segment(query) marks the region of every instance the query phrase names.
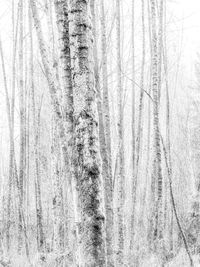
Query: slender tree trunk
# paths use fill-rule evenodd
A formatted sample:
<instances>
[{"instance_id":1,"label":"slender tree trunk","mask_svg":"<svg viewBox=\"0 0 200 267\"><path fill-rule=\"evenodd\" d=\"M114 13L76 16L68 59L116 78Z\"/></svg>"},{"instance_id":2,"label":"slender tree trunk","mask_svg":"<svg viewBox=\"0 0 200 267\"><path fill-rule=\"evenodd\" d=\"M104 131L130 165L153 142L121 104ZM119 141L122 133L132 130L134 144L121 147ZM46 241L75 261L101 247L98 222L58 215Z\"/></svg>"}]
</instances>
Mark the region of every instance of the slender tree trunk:
<instances>
[{"instance_id":1,"label":"slender tree trunk","mask_svg":"<svg viewBox=\"0 0 200 267\"><path fill-rule=\"evenodd\" d=\"M132 253L134 242L134 216L135 209L134 204L134 200L136 197L136 180L135 169L136 163L135 165L136 158L136 154L135 133L135 0L132 0L132 23L131 27L132 33L132 176L133 174L132 181L131 197L132 205L131 217L130 234L130 243L129 250L130 256Z\"/></svg>"},{"instance_id":2,"label":"slender tree trunk","mask_svg":"<svg viewBox=\"0 0 200 267\"><path fill-rule=\"evenodd\" d=\"M102 101L102 93L100 87L100 74L98 60L97 38L96 23L96 16L95 7L96 1L92 0L91 3L91 9L93 21L94 43L94 64L95 62L94 70L98 101L97 105L98 109L99 119L99 131L100 149L102 161L102 173L104 184L104 193L106 220L106 247L107 265L111 267L114 266L113 249L113 197L112 178L112 174L111 159L109 155L111 149L110 130L110 123L108 91L107 76L107 58L105 54L103 57L103 93L103 104ZM106 36L103 37L102 44L102 53L106 53ZM104 7L103 2L101 2L102 16L102 20L105 19L104 12ZM105 35L105 26L106 25L102 26L103 35ZM105 22L100 21L104 24Z\"/></svg>"},{"instance_id":3,"label":"slender tree trunk","mask_svg":"<svg viewBox=\"0 0 200 267\"><path fill-rule=\"evenodd\" d=\"M105 266L105 253L104 222L105 218L102 209L102 188L101 167L98 130L99 132L96 101L96 90L94 84L93 61L93 49L92 44L93 40L92 31L92 27L90 19L90 6L88 1L78 0L70 0L69 24L71 61L74 102L74 116L75 156L75 175L77 183L78 193L78 204L80 215L80 236L79 243L81 255L81 260L80 267L96 267Z\"/></svg>"},{"instance_id":4,"label":"slender tree trunk","mask_svg":"<svg viewBox=\"0 0 200 267\"><path fill-rule=\"evenodd\" d=\"M21 0L20 3L20 9L19 13L20 25L19 46L19 95L20 123L20 148L19 177L19 183L21 195L19 206L20 204L23 210L24 202L24 193L25 165L25 120L24 99L24 59L23 55L24 51L24 42L23 35L24 29L23 21L24 13L23 0ZM21 213L19 213L19 225L18 246L18 252L21 253L22 245L23 245L22 234L22 222Z\"/></svg>"},{"instance_id":5,"label":"slender tree trunk","mask_svg":"<svg viewBox=\"0 0 200 267\"><path fill-rule=\"evenodd\" d=\"M144 97L144 75L145 59L146 55L145 46L145 27L144 16L145 18L144 9L144 2L143 0L141 1L142 3L142 54L141 73L141 77L140 86L141 90L140 91L139 110L138 126L137 133L137 137L136 154L137 158L136 159L136 180L137 182L137 178L139 169L139 164L141 153L140 155L142 145L142 141L143 125L143 115Z\"/></svg>"},{"instance_id":6,"label":"slender tree trunk","mask_svg":"<svg viewBox=\"0 0 200 267\"><path fill-rule=\"evenodd\" d=\"M124 132L123 107L123 97L122 80L121 67L122 69L121 58L121 23L120 0L116 0L116 9L117 15L116 19L117 39L117 73L118 81L117 79L118 100L118 104L119 116L118 127L119 149L120 147L119 154L119 163L118 186L118 210L117 214L118 222L118 242L117 247L118 245L117 251L118 249L117 258L117 265L119 266L123 266L123 261L124 261L123 257L124 251L124 192L125 180L124 157Z\"/></svg>"},{"instance_id":7,"label":"slender tree trunk","mask_svg":"<svg viewBox=\"0 0 200 267\"><path fill-rule=\"evenodd\" d=\"M39 157L39 131L38 126L39 128L39 121L37 124L36 114L35 99L34 80L33 71L34 73L33 62L33 53L32 22L31 13L30 11L29 13L29 23L30 45L30 74L31 94L31 98L32 114L33 122L34 144L34 149L35 171L35 182L34 180L35 187L36 207L37 229L37 241L38 251L43 251L44 249L45 240L43 226L43 216L41 198L41 185ZM29 12L30 8L29 6Z\"/></svg>"},{"instance_id":8,"label":"slender tree trunk","mask_svg":"<svg viewBox=\"0 0 200 267\"><path fill-rule=\"evenodd\" d=\"M113 191L112 168L111 145L111 129L110 116L109 95L108 84L107 55L108 54L107 49L106 26L106 22L104 6L104 0L101 0L101 34L102 56L102 65L103 99L103 113L104 117L103 117L105 133L105 138L107 158L107 166L102 166L106 168L107 172L105 179L105 198L106 220L106 239L107 259L107 263L110 267L114 266L113 249L113 244L114 246L113 239L114 220L113 211Z\"/></svg>"},{"instance_id":9,"label":"slender tree trunk","mask_svg":"<svg viewBox=\"0 0 200 267\"><path fill-rule=\"evenodd\" d=\"M69 222L68 228L70 228L71 223L73 228L72 231L74 234L75 239L78 239L78 216L77 205L76 182L74 176L73 150L74 142L74 137L73 114L73 92L72 85L71 62L70 54L69 31L69 22L68 5L68 1L60 0L54 0L55 6L57 19L57 23L59 35L59 49L60 53L61 73L61 79L62 83L64 115L65 137L65 141L62 145L62 149L64 157L65 172L66 176L71 176L71 178L67 177L66 179L68 188L70 188L66 194L68 194L67 199L72 199L72 203L74 207L74 213L69 215L72 217L71 222L66 218L65 223ZM76 251L75 256L79 262L79 251ZM72 184L68 182L72 180ZM66 242L69 243L69 240Z\"/></svg>"},{"instance_id":10,"label":"slender tree trunk","mask_svg":"<svg viewBox=\"0 0 200 267\"><path fill-rule=\"evenodd\" d=\"M166 150L168 162L168 165L172 173L172 169L171 150L171 133L170 128L171 130L170 115L170 99L169 92L168 71L168 61L167 50L166 29L166 0L165 2L165 6L160 8L164 9L164 23L165 27L164 32L163 49L161 52L163 56L163 62L165 75L166 97ZM173 253L173 218L174 216L173 207L169 201L170 191L169 185L167 182L166 189L167 193L166 198L166 203L167 207L169 210L165 211L170 215L166 218L169 219L169 224L167 221L167 231L169 231L169 235L170 249Z\"/></svg>"},{"instance_id":11,"label":"slender tree trunk","mask_svg":"<svg viewBox=\"0 0 200 267\"><path fill-rule=\"evenodd\" d=\"M152 189L153 211L151 225L152 223L151 229L152 233L152 244L157 251L162 248L163 230L163 213L162 209L163 205L163 182L161 164L161 149L160 140L159 117L159 78L160 72L159 74L158 47L158 38L156 22L157 17L156 14L156 4L154 0L151 0L151 11L152 33L152 80L153 102L153 138L154 142L153 149L153 155L152 180Z\"/></svg>"},{"instance_id":12,"label":"slender tree trunk","mask_svg":"<svg viewBox=\"0 0 200 267\"><path fill-rule=\"evenodd\" d=\"M52 170L53 192L53 202L54 224L54 248L55 252L57 255L57 266L63 266L62 255L64 251L64 216L63 197L62 186L61 181L62 177L61 160L60 145L57 126L56 121L52 121L53 125L52 148Z\"/></svg>"},{"instance_id":13,"label":"slender tree trunk","mask_svg":"<svg viewBox=\"0 0 200 267\"><path fill-rule=\"evenodd\" d=\"M158 72L159 76L158 81L158 88L160 88L159 93L159 103L160 105L161 91L161 80L162 68L162 64L163 48L163 7L163 0L160 0L160 4L158 8L159 10L159 24L158 41L158 65L159 67Z\"/></svg>"},{"instance_id":14,"label":"slender tree trunk","mask_svg":"<svg viewBox=\"0 0 200 267\"><path fill-rule=\"evenodd\" d=\"M149 185L148 180L150 171L149 169L150 163L150 159L151 151L150 153L151 137L151 125L152 115L151 117L152 111L152 100L149 96L148 100L148 119L147 138L147 154L146 169L145 174L146 172L146 190L144 190L143 201L144 207L143 205L142 217L143 217L145 205L146 198L147 194L148 196L147 185ZM152 47L151 26L150 7L149 0L148 2L148 21L149 39L149 46L150 52L152 55ZM148 93L150 97L151 96L152 90L151 77L152 79L152 58L150 64L149 83L149 88ZM147 227L148 229L148 224ZM147 216L148 218L148 215Z\"/></svg>"},{"instance_id":15,"label":"slender tree trunk","mask_svg":"<svg viewBox=\"0 0 200 267\"><path fill-rule=\"evenodd\" d=\"M131 239L132 245L130 246L133 246L135 233L135 225L136 225L134 221L135 219L134 215L135 213L135 209L137 197L137 184L139 173L139 166L141 159L142 140L143 134L143 119L144 99L144 75L145 59L146 55L145 46L145 24L144 17L145 19L144 8L144 2L143 0L141 1L142 5L142 53L141 72L141 77L140 86L141 90L140 91L139 110L139 114L137 130L137 134L136 153L135 172L135 176L134 178L135 182L133 188L134 188L134 192L132 193L133 197L133 201L132 206L133 204L132 218L130 219L134 220L130 223L132 223L131 235L132 233L132 241Z\"/></svg>"},{"instance_id":16,"label":"slender tree trunk","mask_svg":"<svg viewBox=\"0 0 200 267\"><path fill-rule=\"evenodd\" d=\"M107 48L106 28L106 22L104 6L104 0L101 0L101 35L102 55L102 73L103 93L103 107L104 115L105 127L105 131L106 143L108 152L109 160L109 168L111 168L112 159L111 158L111 134L110 115L109 95L108 84L108 75L107 64L108 66L107 57L107 53L108 55ZM112 169L110 171L112 174ZM112 177L109 178L112 179Z\"/></svg>"}]
</instances>

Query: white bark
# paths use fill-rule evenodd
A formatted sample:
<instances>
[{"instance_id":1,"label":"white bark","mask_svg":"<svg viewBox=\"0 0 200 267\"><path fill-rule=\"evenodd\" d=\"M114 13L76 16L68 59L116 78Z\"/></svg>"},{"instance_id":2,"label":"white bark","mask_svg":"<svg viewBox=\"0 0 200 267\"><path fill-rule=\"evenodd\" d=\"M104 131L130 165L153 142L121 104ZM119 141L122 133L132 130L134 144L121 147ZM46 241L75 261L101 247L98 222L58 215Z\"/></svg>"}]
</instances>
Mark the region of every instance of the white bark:
<instances>
[{"instance_id":1,"label":"white bark","mask_svg":"<svg viewBox=\"0 0 200 267\"><path fill-rule=\"evenodd\" d=\"M79 241L81 257L80 267L96 267L105 266L105 255L104 216L102 212L102 186L101 169L98 129L97 105L96 100L96 90L94 84L93 61L93 49L92 44L93 40L92 31L92 27L90 18L89 1L71 0L70 2L69 23L71 60L74 108L75 158L75 175L77 183L78 195L78 203L80 218L80 237Z\"/></svg>"},{"instance_id":2,"label":"white bark","mask_svg":"<svg viewBox=\"0 0 200 267\"><path fill-rule=\"evenodd\" d=\"M153 212L151 222L152 226L151 231L153 246L158 252L162 248L163 232L163 182L161 166L161 149L160 140L159 117L159 78L160 72L159 74L158 45L158 41L157 26L156 19L157 21L156 8L156 2L153 0L151 0L151 11L152 33L152 81L153 103L153 138L154 142L153 146L153 154L152 179L152 200Z\"/></svg>"},{"instance_id":3,"label":"white bark","mask_svg":"<svg viewBox=\"0 0 200 267\"><path fill-rule=\"evenodd\" d=\"M33 72L34 74L33 61L33 50L32 29L32 19L30 9L29 11L29 23L30 45L30 74L31 96L31 106L32 112L33 126L34 142L34 146L35 176L34 184L35 186L35 202L36 208L37 230L37 241L38 251L42 251L44 250L44 246L45 240L44 240L43 219L43 215L41 199L41 180L40 173L39 152L39 122L37 123L36 115L35 94L34 83L34 79Z\"/></svg>"},{"instance_id":4,"label":"white bark","mask_svg":"<svg viewBox=\"0 0 200 267\"><path fill-rule=\"evenodd\" d=\"M124 156L124 135L123 102L123 96L122 79L122 75L121 70L122 72L121 55L121 20L120 15L121 17L120 6L120 0L116 0L116 11L117 13L116 18L117 40L116 39L117 47L117 75L118 79L117 81L118 103L118 108L119 114L118 127L119 149L119 162L118 185L118 209L117 213L118 225L118 238L117 251L118 249L117 256L117 266L123 266L123 261L124 261L123 257L124 251L124 192L125 181Z\"/></svg>"},{"instance_id":5,"label":"white bark","mask_svg":"<svg viewBox=\"0 0 200 267\"><path fill-rule=\"evenodd\" d=\"M108 87L107 83L104 79L107 80L107 63L106 55L104 55L103 64L103 95L104 102L102 102L102 94L101 90L99 65L97 43L96 18L96 14L95 9L96 5L96 1L93 0L91 3L91 9L93 20L94 44L94 66L96 86L98 97L98 103L99 125L99 129L100 149L102 161L102 173L104 185L104 198L106 219L105 223L106 227L106 247L107 265L111 267L114 266L113 249L113 227L114 229L113 220L113 193L112 174L111 159L109 155L111 149L110 130L110 123L108 91ZM105 26L104 15L104 9L103 2L101 2L102 16L102 25L103 29L102 29L104 37L102 39L102 49L103 49L102 53L106 53Z\"/></svg>"}]
</instances>

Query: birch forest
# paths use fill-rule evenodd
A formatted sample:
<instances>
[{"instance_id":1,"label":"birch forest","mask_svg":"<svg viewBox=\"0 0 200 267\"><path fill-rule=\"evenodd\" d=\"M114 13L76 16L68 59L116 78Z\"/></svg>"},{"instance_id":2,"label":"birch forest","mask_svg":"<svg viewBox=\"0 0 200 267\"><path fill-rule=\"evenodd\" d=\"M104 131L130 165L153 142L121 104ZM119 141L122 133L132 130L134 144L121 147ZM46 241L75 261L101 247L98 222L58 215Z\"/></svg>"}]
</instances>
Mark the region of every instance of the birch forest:
<instances>
[{"instance_id":1,"label":"birch forest","mask_svg":"<svg viewBox=\"0 0 200 267\"><path fill-rule=\"evenodd\" d=\"M7 267L200 267L200 4L197 0L0 0L0 266Z\"/></svg>"}]
</instances>

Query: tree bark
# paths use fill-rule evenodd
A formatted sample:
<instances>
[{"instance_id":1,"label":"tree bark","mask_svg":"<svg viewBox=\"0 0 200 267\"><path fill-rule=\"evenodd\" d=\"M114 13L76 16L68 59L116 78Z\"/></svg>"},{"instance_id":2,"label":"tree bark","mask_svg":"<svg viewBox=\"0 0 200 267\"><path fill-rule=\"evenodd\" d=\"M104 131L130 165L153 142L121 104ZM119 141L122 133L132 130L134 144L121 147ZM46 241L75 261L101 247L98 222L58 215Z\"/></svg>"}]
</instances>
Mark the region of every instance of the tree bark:
<instances>
[{"instance_id":1,"label":"tree bark","mask_svg":"<svg viewBox=\"0 0 200 267\"><path fill-rule=\"evenodd\" d=\"M97 44L96 18L95 5L96 1L92 0L91 3L91 9L93 21L94 43L94 67L95 81L97 92L98 101L97 103L99 119L99 131L100 149L102 161L102 173L104 185L104 198L106 219L105 223L106 227L106 249L107 265L111 267L114 266L113 251L113 197L112 171L111 163L111 159L109 155L111 149L110 130L110 117L109 112L108 86L104 79L108 80L107 79L107 62L106 56L104 54L103 64L103 96L104 102L102 102L102 93L100 87L100 75ZM106 43L104 39L106 38L105 34L105 25L102 29L104 37L102 41L102 53L106 53ZM104 14L104 6L102 1L101 6L102 14ZM102 21L106 18L102 15ZM105 22L100 21L104 24Z\"/></svg>"},{"instance_id":2,"label":"tree bark","mask_svg":"<svg viewBox=\"0 0 200 267\"><path fill-rule=\"evenodd\" d=\"M124 261L123 257L124 251L124 193L125 195L124 188L125 184L124 153L124 132L123 105L123 95L121 71L122 66L121 61L121 17L120 19L121 14L120 9L120 0L116 0L116 11L117 15L116 15L117 45L117 75L118 79L117 82L118 102L118 106L119 116L118 125L119 151L119 162L118 185L118 207L117 211L118 225L118 242L117 247L118 245L117 251L118 249L117 256L117 265L119 266L123 266L123 261Z\"/></svg>"},{"instance_id":3,"label":"tree bark","mask_svg":"<svg viewBox=\"0 0 200 267\"><path fill-rule=\"evenodd\" d=\"M23 55L24 51L23 52L24 47L23 36L24 28L23 21L24 11L23 2L22 0L20 1L19 14L20 29L19 42L19 98L20 120L20 146L19 167L19 183L21 195L19 206L20 204L23 210L24 202L24 193L25 165L25 120L24 99L24 59ZM19 223L18 244L18 252L21 253L22 245L23 245L22 234L22 222L21 213L19 213Z\"/></svg>"},{"instance_id":4,"label":"tree bark","mask_svg":"<svg viewBox=\"0 0 200 267\"><path fill-rule=\"evenodd\" d=\"M63 266L62 255L64 251L64 213L63 200L62 181L61 183L62 176L61 155L59 137L58 132L58 128L55 121L53 119L52 124L52 152L51 150L52 156L52 170L53 192L53 205L54 221L53 226L54 224L54 249L57 256L57 266ZM69 245L67 241L67 246Z\"/></svg>"},{"instance_id":5,"label":"tree bark","mask_svg":"<svg viewBox=\"0 0 200 267\"><path fill-rule=\"evenodd\" d=\"M41 252L44 250L45 241L43 225L43 213L42 209L41 190L41 180L40 173L39 152L39 130L40 132L39 126L40 124L38 120L37 122L36 110L35 97L34 80L33 71L34 73L33 64L33 50L32 29L32 23L31 12L29 12L29 24L30 44L30 73L31 95L31 101L32 113L33 123L34 145L34 150L35 172L35 178L34 182L35 186L36 216L37 220L37 241L38 251ZM31 6L30 8L29 6L29 11L30 11Z\"/></svg>"},{"instance_id":6,"label":"tree bark","mask_svg":"<svg viewBox=\"0 0 200 267\"><path fill-rule=\"evenodd\" d=\"M152 81L153 103L153 138L154 142L153 147L153 157L152 176L151 174L152 182L152 199L153 213L152 215L151 226L152 244L156 252L162 248L163 232L163 213L162 209L163 203L163 182L161 164L161 147L160 140L159 117L159 78L160 72L159 74L158 47L158 39L156 19L157 19L156 12L156 5L155 0L151 0L150 6L151 8L152 37Z\"/></svg>"},{"instance_id":7,"label":"tree bark","mask_svg":"<svg viewBox=\"0 0 200 267\"><path fill-rule=\"evenodd\" d=\"M96 90L94 84L93 61L93 49L92 44L93 40L92 31L92 26L90 18L89 1L77 0L70 0L69 21L70 45L73 91L74 99L74 113L75 159L75 175L77 183L78 193L78 203L80 218L80 225L79 229L80 237L79 241L81 257L81 261L80 266L89 267L96 267L105 266L105 251L104 222L105 218L102 209L102 186L101 167L99 141L98 133L99 129L98 123L96 99Z\"/></svg>"},{"instance_id":8,"label":"tree bark","mask_svg":"<svg viewBox=\"0 0 200 267\"><path fill-rule=\"evenodd\" d=\"M133 249L134 239L133 241L134 235L134 210L135 212L134 204L134 200L136 196L136 180L135 169L136 163L135 165L136 159L136 152L135 131L135 2L136 1L132 0L132 17L131 21L132 21L131 25L132 45L132 182L131 197L132 205L130 229L130 239L129 252L131 256L131 254Z\"/></svg>"},{"instance_id":9,"label":"tree bark","mask_svg":"<svg viewBox=\"0 0 200 267\"><path fill-rule=\"evenodd\" d=\"M62 0L54 0L57 22L59 38L59 52L61 67L61 81L62 89L63 101L62 105L64 110L64 126L65 130L64 137L65 141L61 143L64 161L64 166L66 178L67 185L69 189L66 193L69 196L66 196L68 203L70 198L72 200L73 210L73 214L70 214L71 220L66 217L65 223L71 224L66 227L73 233L75 233L75 239L79 238L78 237L78 229L77 224L78 220L76 185L74 174L73 150L74 142L74 136L73 113L73 90L72 85L71 62L70 52L69 33L69 22L68 1ZM79 255L79 251L75 251L77 252L74 252L78 262ZM67 213L69 213L69 206L68 209ZM67 177L71 175L71 178ZM71 226L74 229L70 229ZM70 234L68 231L68 235ZM68 238L66 234L67 240Z\"/></svg>"}]
</instances>

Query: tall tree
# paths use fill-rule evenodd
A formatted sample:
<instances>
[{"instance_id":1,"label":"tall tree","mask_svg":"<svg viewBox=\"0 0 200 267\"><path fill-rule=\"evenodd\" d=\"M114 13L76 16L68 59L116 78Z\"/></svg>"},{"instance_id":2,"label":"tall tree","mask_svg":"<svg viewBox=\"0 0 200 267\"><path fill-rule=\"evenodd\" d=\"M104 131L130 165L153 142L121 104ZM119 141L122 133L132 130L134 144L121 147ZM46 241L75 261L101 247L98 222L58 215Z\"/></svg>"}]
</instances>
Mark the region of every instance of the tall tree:
<instances>
[{"instance_id":1,"label":"tall tree","mask_svg":"<svg viewBox=\"0 0 200 267\"><path fill-rule=\"evenodd\" d=\"M135 156L136 157L135 162L134 176L132 194L132 198L133 204L132 202L133 208L131 222L131 246L132 248L134 242L135 228L135 210L137 195L137 186L138 182L139 170L141 159L142 142L143 138L143 123L144 103L144 83L145 59L146 55L145 46L145 16L144 9L145 11L144 2L143 0L141 2L141 8L142 16L141 14L142 22L142 50L141 71L140 90L139 107L139 111L137 129L137 138ZM134 83L134 79L132 82Z\"/></svg>"},{"instance_id":2,"label":"tall tree","mask_svg":"<svg viewBox=\"0 0 200 267\"><path fill-rule=\"evenodd\" d=\"M104 193L106 221L105 220L106 228L106 250L107 262L108 266L114 266L113 247L113 193L112 174L111 157L110 122L108 91L107 57L106 54L106 38L105 25L104 4L101 0L101 16L102 42L102 55L103 83L103 92L101 90L100 77L100 73L98 55L97 39L96 20L96 1L92 0L91 3L91 9L93 21L94 43L94 65L95 81L97 92L97 98L98 102L97 104L99 119L99 131L100 149L102 161L102 173L104 185ZM102 93L103 93L103 102L102 99Z\"/></svg>"},{"instance_id":3,"label":"tall tree","mask_svg":"<svg viewBox=\"0 0 200 267\"><path fill-rule=\"evenodd\" d=\"M156 2L153 0L151 0L150 4L151 12L151 21L152 35L151 33L152 41L151 39L152 47L152 82L153 104L153 162L151 180L152 178L152 199L153 203L152 204L153 210L151 222L151 238L152 244L155 249L160 251L162 247L163 233L163 181L161 165L161 147L159 117L159 98L160 84L159 80L160 75L159 70L160 72L159 63L162 63L158 61L159 53L158 44L157 23Z\"/></svg>"},{"instance_id":4,"label":"tall tree","mask_svg":"<svg viewBox=\"0 0 200 267\"><path fill-rule=\"evenodd\" d=\"M116 23L117 37L116 41L117 45L117 82L118 104L118 110L119 114L118 123L118 128L119 150L119 160L118 183L118 210L117 214L118 222L118 242L117 247L118 245L117 262L118 266L122 266L123 264L124 242L124 196L125 176L125 172L124 149L124 124L123 99L122 76L121 52L121 21L120 0L116 0Z\"/></svg>"},{"instance_id":5,"label":"tall tree","mask_svg":"<svg viewBox=\"0 0 200 267\"><path fill-rule=\"evenodd\" d=\"M107 158L107 166L105 166L107 170L107 174L105 178L105 196L106 218L106 236L107 258L107 263L110 267L114 266L113 251L113 230L114 226L113 207L113 190L112 167L111 144L111 132L110 109L109 97L108 78L108 58L107 60L108 52L108 48L106 30L106 21L104 4L104 0L101 0L100 7L101 5L101 35L102 57L102 72L103 94L103 111L104 119L105 138Z\"/></svg>"},{"instance_id":6,"label":"tall tree","mask_svg":"<svg viewBox=\"0 0 200 267\"><path fill-rule=\"evenodd\" d=\"M65 236L64 227L64 217L63 196L62 185L61 181L62 177L61 153L60 148L60 141L57 128L56 121L52 120L52 152L51 150L52 158L52 170L53 192L53 201L54 223L54 249L57 256L57 266L63 266L62 255L64 252L64 234ZM66 245L68 246L68 241Z\"/></svg>"},{"instance_id":7,"label":"tall tree","mask_svg":"<svg viewBox=\"0 0 200 267\"><path fill-rule=\"evenodd\" d=\"M96 93L96 89L94 83L93 60L93 49L92 45L93 41L92 26L90 18L90 1L70 0L69 21L70 43L72 78L74 102L74 132L75 144L74 148L75 174L78 191L78 203L80 219L80 245L81 261L80 266L105 266L105 251L104 228L104 222L105 218L102 209L102 186L101 167L99 141L98 131L99 131L97 112Z\"/></svg>"},{"instance_id":8,"label":"tall tree","mask_svg":"<svg viewBox=\"0 0 200 267\"><path fill-rule=\"evenodd\" d=\"M19 181L21 196L19 205L24 205L24 188L25 170L24 172L25 166L25 119L24 98L24 59L23 55L24 51L24 35L23 37L24 31L24 20L23 22L24 14L24 5L22 0L20 1L19 20L20 24L19 45L19 95L20 123L20 148L19 177ZM21 251L22 243L22 220L20 212L19 214L19 235L18 246L18 250Z\"/></svg>"},{"instance_id":9,"label":"tall tree","mask_svg":"<svg viewBox=\"0 0 200 267\"><path fill-rule=\"evenodd\" d=\"M43 225L43 212L42 208L41 191L41 174L40 170L39 153L39 124L35 100L35 90L34 79L33 52L33 47L32 26L32 19L30 7L29 8L29 24L30 46L30 77L31 95L31 99L32 117L33 125L34 145L34 149L35 175L34 183L35 187L35 202L36 208L37 230L37 243L38 251L41 251L40 252L44 250L45 241Z\"/></svg>"},{"instance_id":10,"label":"tall tree","mask_svg":"<svg viewBox=\"0 0 200 267\"><path fill-rule=\"evenodd\" d=\"M131 27L132 45L131 49L132 55L132 180L131 197L132 205L131 218L130 235L131 233L129 251L131 255L133 247L134 239L134 215L135 209L134 204L136 197L136 180L135 169L136 163L135 165L136 159L136 151L135 146L136 148L135 139L135 91L135 2L136 1L132 0L132 10Z\"/></svg>"},{"instance_id":11,"label":"tall tree","mask_svg":"<svg viewBox=\"0 0 200 267\"><path fill-rule=\"evenodd\" d=\"M69 205L69 203L72 203L73 207L73 212L71 215L69 207L70 206L66 207L66 217L68 213L68 216L73 219L66 218L65 223L66 227L70 230L65 235L67 244L70 237L71 226L73 228L71 232L75 233L75 240L78 236L78 228L76 223L74 223L78 221L77 204L76 183L74 179L74 170L73 153L74 138L73 111L73 90L72 85L71 62L70 50L69 35L69 22L68 1L63 0L61 1L55 0L56 20L58 29L59 47L59 58L60 68L61 86L60 90L62 91L63 99L62 105L64 110L63 119L64 127L65 131L64 135L64 142L61 142L62 149L64 161L64 175L66 183L68 190L64 189L63 194L65 194L67 203L65 203L65 206ZM79 253L80 252L76 251L74 256L78 259L79 257ZM63 137L60 136L62 141ZM69 202L71 198L71 202Z\"/></svg>"}]
</instances>

